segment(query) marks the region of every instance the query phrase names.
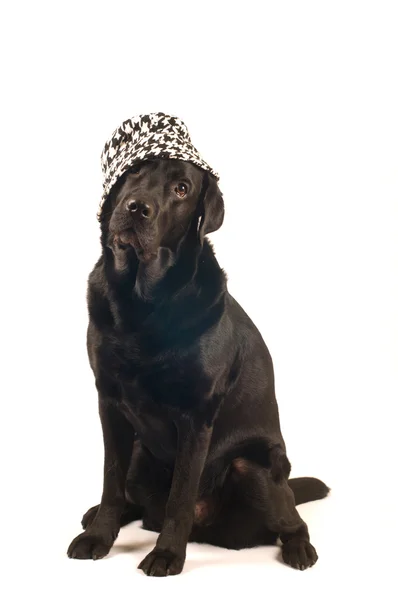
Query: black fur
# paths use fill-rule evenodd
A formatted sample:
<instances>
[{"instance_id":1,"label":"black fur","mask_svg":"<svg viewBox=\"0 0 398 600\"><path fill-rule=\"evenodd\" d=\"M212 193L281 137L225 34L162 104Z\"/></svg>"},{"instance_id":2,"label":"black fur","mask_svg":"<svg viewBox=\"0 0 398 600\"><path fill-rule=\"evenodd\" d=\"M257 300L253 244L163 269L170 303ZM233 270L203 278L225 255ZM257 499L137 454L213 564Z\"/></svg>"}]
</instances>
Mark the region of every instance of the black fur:
<instances>
[{"instance_id":1,"label":"black fur","mask_svg":"<svg viewBox=\"0 0 398 600\"><path fill-rule=\"evenodd\" d=\"M74 558L101 558L108 553L123 524L142 518L144 527L161 532L154 549L139 566L148 575L162 576L182 572L188 540L206 542L230 548L241 548L281 541L283 561L295 568L306 569L318 560L307 530L294 505L326 496L328 489L320 480L309 478L288 480L290 469L280 428L271 357L258 330L227 290L226 279L205 236L221 226L224 214L223 200L215 178L192 164L171 159L144 162L121 178L106 201L101 218L102 255L89 277L88 300L90 320L88 330L88 352L98 391L105 450L104 483L101 503L87 512L82 521L85 531L72 542L67 553Z\"/></svg>"}]
</instances>

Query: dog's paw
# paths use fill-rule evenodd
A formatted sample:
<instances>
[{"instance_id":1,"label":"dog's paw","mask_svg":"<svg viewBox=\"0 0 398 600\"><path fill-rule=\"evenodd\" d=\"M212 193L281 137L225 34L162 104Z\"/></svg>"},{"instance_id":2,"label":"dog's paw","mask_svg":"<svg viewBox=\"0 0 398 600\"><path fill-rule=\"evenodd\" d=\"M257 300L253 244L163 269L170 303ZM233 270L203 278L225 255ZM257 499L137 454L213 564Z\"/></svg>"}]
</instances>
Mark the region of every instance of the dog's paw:
<instances>
[{"instance_id":1,"label":"dog's paw","mask_svg":"<svg viewBox=\"0 0 398 600\"><path fill-rule=\"evenodd\" d=\"M143 570L145 574L149 576L162 577L170 575L176 575L182 572L185 560L185 556L180 556L170 551L158 549L155 548L152 552L149 553L139 565L138 568Z\"/></svg>"},{"instance_id":2,"label":"dog's paw","mask_svg":"<svg viewBox=\"0 0 398 600\"><path fill-rule=\"evenodd\" d=\"M109 552L113 544L107 541L100 535L91 534L86 532L83 532L72 541L67 552L69 558L80 559L91 559L96 560L105 557Z\"/></svg>"},{"instance_id":3,"label":"dog's paw","mask_svg":"<svg viewBox=\"0 0 398 600\"><path fill-rule=\"evenodd\" d=\"M301 539L292 539L282 545L282 557L285 563L296 569L303 570L313 566L319 558L316 551L309 541Z\"/></svg>"},{"instance_id":4,"label":"dog's paw","mask_svg":"<svg viewBox=\"0 0 398 600\"><path fill-rule=\"evenodd\" d=\"M83 515L81 523L83 529L86 529L91 525L95 518L97 514L100 505L96 505L91 508Z\"/></svg>"}]
</instances>

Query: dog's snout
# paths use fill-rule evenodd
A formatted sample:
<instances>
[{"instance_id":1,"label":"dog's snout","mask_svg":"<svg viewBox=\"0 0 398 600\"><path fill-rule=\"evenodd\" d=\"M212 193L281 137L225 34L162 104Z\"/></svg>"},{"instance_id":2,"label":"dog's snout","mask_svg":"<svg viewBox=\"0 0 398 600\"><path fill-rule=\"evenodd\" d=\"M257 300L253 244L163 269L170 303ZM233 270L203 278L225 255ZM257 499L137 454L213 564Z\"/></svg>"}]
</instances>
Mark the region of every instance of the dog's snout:
<instances>
[{"instance_id":1,"label":"dog's snout","mask_svg":"<svg viewBox=\"0 0 398 600\"><path fill-rule=\"evenodd\" d=\"M134 200L127 200L126 207L128 211L139 218L150 219L153 215L153 211L152 207L147 204L142 202L138 202Z\"/></svg>"}]
</instances>

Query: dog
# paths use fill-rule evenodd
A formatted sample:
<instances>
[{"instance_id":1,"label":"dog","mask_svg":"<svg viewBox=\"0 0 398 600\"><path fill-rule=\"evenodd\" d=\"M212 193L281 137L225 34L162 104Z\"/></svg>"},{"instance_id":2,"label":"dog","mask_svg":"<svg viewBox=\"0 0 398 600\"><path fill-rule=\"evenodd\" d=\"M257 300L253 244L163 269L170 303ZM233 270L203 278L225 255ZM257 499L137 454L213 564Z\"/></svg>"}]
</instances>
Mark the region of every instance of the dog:
<instances>
[{"instance_id":1,"label":"dog","mask_svg":"<svg viewBox=\"0 0 398 600\"><path fill-rule=\"evenodd\" d=\"M87 337L88 354L98 393L105 451L102 501L83 516L83 532L74 539L68 549L69 558L98 560L108 554L123 524L142 519L143 527L160 533L155 547L138 566L147 576L179 575L184 565L189 540L237 549L282 542L282 561L300 571L314 565L318 557L309 537L308 528L297 512L297 504L325 497L330 489L316 478L289 479L290 465L281 433L271 356L257 328L228 291L225 275L206 236L220 228L224 218L224 200L214 175L185 160L154 158L134 165L121 176L106 200L100 217L102 254L89 277L88 290L89 323Z\"/></svg>"}]
</instances>

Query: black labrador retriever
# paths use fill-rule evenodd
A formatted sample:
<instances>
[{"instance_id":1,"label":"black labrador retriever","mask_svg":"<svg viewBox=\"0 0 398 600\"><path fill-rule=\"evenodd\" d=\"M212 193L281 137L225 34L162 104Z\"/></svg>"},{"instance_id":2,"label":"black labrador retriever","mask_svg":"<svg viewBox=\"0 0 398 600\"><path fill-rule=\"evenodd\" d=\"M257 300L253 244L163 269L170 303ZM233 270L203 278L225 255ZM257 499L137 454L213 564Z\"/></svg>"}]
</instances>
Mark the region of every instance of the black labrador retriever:
<instances>
[{"instance_id":1,"label":"black labrador retriever","mask_svg":"<svg viewBox=\"0 0 398 600\"><path fill-rule=\"evenodd\" d=\"M107 555L123 524L142 518L144 528L160 532L156 545L139 566L148 576L178 575L183 568L188 540L237 549L282 542L282 559L294 568L304 569L315 564L318 555L309 540L308 529L296 510L296 504L325 497L329 488L316 478L288 479L290 467L280 429L271 356L257 328L227 290L226 278L205 235L220 228L224 217L223 199L214 176L190 163L178 160L156 159L134 166L118 181L104 205L101 217L102 254L89 277L88 296L89 317L88 352L96 383L105 449L104 479L101 503L85 513L82 523L85 531L71 542L67 555L79 559L98 559Z\"/></svg>"}]
</instances>

